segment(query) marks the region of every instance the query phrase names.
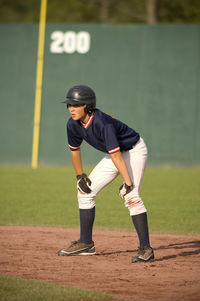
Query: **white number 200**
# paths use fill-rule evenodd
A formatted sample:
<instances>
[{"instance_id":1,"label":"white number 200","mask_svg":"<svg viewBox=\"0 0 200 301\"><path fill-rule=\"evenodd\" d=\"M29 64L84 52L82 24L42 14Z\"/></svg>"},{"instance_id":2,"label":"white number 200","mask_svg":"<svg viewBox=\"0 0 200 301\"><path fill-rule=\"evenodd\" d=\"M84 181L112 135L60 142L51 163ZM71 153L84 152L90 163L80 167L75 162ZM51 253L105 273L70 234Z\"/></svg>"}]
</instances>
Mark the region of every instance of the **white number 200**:
<instances>
[{"instance_id":1,"label":"white number 200","mask_svg":"<svg viewBox=\"0 0 200 301\"><path fill-rule=\"evenodd\" d=\"M61 32L63 31L53 31L51 35L51 39L52 41L50 45L50 52L53 53L67 53L71 54L75 52L77 52L83 54L87 53L90 49L90 35L89 33L85 31L81 31L77 33L73 31Z\"/></svg>"}]
</instances>

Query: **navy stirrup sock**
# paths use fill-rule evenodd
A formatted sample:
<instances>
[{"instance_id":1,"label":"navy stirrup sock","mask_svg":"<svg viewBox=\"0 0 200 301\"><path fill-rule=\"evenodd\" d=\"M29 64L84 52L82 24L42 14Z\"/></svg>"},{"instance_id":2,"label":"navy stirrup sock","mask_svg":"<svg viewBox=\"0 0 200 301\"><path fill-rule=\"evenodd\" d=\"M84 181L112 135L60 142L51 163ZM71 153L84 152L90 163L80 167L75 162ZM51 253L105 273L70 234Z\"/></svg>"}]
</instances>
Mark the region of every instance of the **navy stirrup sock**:
<instances>
[{"instance_id":1,"label":"navy stirrup sock","mask_svg":"<svg viewBox=\"0 0 200 301\"><path fill-rule=\"evenodd\" d=\"M132 220L135 227L136 231L137 232L140 244L140 247L146 247L144 246L150 247L149 236L148 225L147 216L146 212L144 213L132 216Z\"/></svg>"},{"instance_id":2,"label":"navy stirrup sock","mask_svg":"<svg viewBox=\"0 0 200 301\"><path fill-rule=\"evenodd\" d=\"M95 207L91 208L93 209L79 209L80 215L80 241L88 244L92 242L92 232L95 215Z\"/></svg>"}]
</instances>

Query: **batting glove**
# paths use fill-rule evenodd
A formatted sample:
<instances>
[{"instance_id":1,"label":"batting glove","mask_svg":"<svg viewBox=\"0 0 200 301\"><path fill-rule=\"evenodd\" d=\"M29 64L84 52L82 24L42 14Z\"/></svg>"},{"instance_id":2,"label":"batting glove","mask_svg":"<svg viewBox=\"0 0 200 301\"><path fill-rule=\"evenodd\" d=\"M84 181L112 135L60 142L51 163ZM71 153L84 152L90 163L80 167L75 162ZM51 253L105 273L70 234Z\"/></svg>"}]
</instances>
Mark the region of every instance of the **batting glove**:
<instances>
[{"instance_id":1,"label":"batting glove","mask_svg":"<svg viewBox=\"0 0 200 301\"><path fill-rule=\"evenodd\" d=\"M123 183L120 188L119 191L119 193L120 197L124 199L124 198L127 194L133 190L133 185L132 183L129 187L126 183Z\"/></svg>"},{"instance_id":2,"label":"batting glove","mask_svg":"<svg viewBox=\"0 0 200 301\"><path fill-rule=\"evenodd\" d=\"M87 175L83 173L83 174L75 176L77 177L77 187L79 191L83 194L86 194L91 193L91 190L89 186L91 186L91 181L87 176Z\"/></svg>"}]
</instances>

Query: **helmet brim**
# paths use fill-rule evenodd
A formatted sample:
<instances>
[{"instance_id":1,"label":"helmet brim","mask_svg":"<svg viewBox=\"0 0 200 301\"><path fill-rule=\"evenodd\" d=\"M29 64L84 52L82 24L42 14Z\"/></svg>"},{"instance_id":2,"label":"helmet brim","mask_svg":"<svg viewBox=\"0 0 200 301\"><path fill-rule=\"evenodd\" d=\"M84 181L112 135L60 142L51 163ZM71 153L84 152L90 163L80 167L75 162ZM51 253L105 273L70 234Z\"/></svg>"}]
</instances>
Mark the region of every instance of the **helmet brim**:
<instances>
[{"instance_id":1,"label":"helmet brim","mask_svg":"<svg viewBox=\"0 0 200 301\"><path fill-rule=\"evenodd\" d=\"M85 102L84 101L69 99L65 99L67 100L60 102L62 103L76 105L83 104L84 106Z\"/></svg>"}]
</instances>

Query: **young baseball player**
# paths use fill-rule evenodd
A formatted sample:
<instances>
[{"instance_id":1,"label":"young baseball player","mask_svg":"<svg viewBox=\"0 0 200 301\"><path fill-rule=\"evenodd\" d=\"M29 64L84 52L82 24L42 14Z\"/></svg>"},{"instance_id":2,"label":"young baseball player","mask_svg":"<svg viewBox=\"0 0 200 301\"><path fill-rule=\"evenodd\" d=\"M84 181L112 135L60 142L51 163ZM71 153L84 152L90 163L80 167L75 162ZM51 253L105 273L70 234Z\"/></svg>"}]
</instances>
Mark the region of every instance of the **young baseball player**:
<instances>
[{"instance_id":1,"label":"young baseball player","mask_svg":"<svg viewBox=\"0 0 200 301\"><path fill-rule=\"evenodd\" d=\"M146 209L140 196L139 191L145 168L147 157L147 149L143 140L137 132L122 122L116 119L96 108L96 97L94 92L90 87L82 85L74 86L68 91L65 102L71 116L67 123L67 128L68 144L71 151L71 157L77 179L78 199L80 215L80 238L72 243L68 248L58 251L58 256L85 255L95 255L95 246L92 237L92 233L95 214L95 197L102 189L116 178L120 174L124 181L119 190L119 194L124 200L125 205L128 209L137 233L140 245L137 256L132 257L132 262L145 262L154 259L154 252L150 245L147 217ZM105 153L105 157L98 163L88 177L84 172L82 164L80 147L83 140L98 150Z\"/></svg>"}]
</instances>

